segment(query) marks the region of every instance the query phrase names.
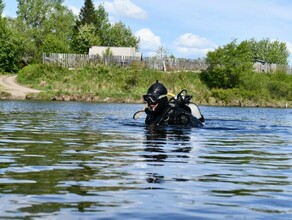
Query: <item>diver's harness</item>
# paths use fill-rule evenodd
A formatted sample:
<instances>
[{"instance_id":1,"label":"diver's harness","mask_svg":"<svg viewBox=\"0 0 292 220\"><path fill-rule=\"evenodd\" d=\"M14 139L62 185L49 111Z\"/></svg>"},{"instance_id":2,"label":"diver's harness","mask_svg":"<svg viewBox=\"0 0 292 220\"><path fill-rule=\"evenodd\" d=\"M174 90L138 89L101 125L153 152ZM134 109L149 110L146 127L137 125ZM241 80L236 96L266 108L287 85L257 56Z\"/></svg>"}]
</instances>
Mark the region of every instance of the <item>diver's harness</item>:
<instances>
[{"instance_id":1,"label":"diver's harness","mask_svg":"<svg viewBox=\"0 0 292 220\"><path fill-rule=\"evenodd\" d=\"M167 123L170 119L179 124L183 124L188 120L193 118L192 112L189 106L187 105L191 103L192 96L187 94L187 91L184 89L176 96L173 94L168 93L167 95L171 96L170 100L169 101L169 105L161 115L158 120L155 124L159 125L163 121ZM140 117L142 113L147 111L147 104L146 104L144 109L138 111L133 115L133 119L136 120ZM169 112L176 110L174 109L179 109L182 111L178 111L172 116L168 116ZM202 120L204 120L203 117Z\"/></svg>"}]
</instances>

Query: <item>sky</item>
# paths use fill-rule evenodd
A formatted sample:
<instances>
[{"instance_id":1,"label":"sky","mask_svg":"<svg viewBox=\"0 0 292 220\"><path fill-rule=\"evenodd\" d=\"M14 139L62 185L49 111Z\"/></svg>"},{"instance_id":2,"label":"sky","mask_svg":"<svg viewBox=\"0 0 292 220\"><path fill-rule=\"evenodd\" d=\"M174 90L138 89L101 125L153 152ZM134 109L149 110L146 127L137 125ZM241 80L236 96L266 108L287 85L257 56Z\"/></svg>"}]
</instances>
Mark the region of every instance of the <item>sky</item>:
<instances>
[{"instance_id":1,"label":"sky","mask_svg":"<svg viewBox=\"0 0 292 220\"><path fill-rule=\"evenodd\" d=\"M104 1L98 0L92 0L96 7L102 3L109 16L110 22L113 23L121 21L132 30L133 34L140 38L140 52L145 56L153 56L160 46L168 51L169 55L186 58L204 58L207 52L216 48L227 44L236 39L239 42L252 39L258 40L267 39L285 42L291 54L292 54L292 0L108 0ZM4 16L12 17L16 17L17 4L16 0L2 0L5 4L4 12ZM74 14L78 15L81 7L84 5L84 0L64 0L63 4L73 11ZM289 64L292 65L292 56L289 59Z\"/></svg>"}]
</instances>

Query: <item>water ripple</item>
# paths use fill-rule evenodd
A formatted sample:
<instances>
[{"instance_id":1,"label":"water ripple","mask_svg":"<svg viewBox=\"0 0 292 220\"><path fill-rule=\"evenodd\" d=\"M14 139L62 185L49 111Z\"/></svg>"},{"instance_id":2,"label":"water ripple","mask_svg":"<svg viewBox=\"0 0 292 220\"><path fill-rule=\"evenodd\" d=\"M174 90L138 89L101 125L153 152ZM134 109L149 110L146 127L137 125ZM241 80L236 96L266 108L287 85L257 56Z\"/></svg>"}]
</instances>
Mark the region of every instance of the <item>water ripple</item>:
<instances>
[{"instance_id":1,"label":"water ripple","mask_svg":"<svg viewBox=\"0 0 292 220\"><path fill-rule=\"evenodd\" d=\"M1 101L0 106L0 151L1 219L50 219L54 218L79 219L122 219L279 219L289 219L292 213L292 206L289 201L292 195L292 142L291 138L292 126L292 112L288 109L236 108L214 107L202 107L202 111L207 119L205 128L179 128L149 127L144 125L144 116L137 122L131 120L132 114L142 107L138 105L118 104L31 102Z\"/></svg>"}]
</instances>

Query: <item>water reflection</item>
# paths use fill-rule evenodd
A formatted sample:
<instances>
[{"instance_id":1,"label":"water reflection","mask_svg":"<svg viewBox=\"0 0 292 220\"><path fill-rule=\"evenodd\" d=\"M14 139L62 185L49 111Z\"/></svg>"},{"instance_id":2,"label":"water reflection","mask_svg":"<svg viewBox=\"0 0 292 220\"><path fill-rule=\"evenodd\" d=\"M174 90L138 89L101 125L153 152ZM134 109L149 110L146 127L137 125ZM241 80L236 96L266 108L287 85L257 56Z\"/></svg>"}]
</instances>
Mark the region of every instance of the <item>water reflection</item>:
<instances>
[{"instance_id":1,"label":"water reflection","mask_svg":"<svg viewBox=\"0 0 292 220\"><path fill-rule=\"evenodd\" d=\"M143 145L146 148L143 150L147 153L142 155L146 160L150 166L165 166L165 163L188 163L184 159L189 157L188 153L193 149L190 145L191 136L191 129L179 128L173 128L157 126L145 126L145 141ZM157 173L147 173L148 177L146 182L153 183L163 183L164 175ZM180 178L174 178L174 180L180 181Z\"/></svg>"},{"instance_id":2,"label":"water reflection","mask_svg":"<svg viewBox=\"0 0 292 220\"><path fill-rule=\"evenodd\" d=\"M149 161L165 162L168 157L168 152L186 153L190 152L192 148L190 146L190 139L191 139L190 135L191 130L185 129L178 129L172 128L158 127L146 126L145 129L145 134L146 140L144 144L145 146L145 151L155 153L148 155L143 155L147 158L149 158ZM172 154L179 158L183 157L184 158L188 158L188 154Z\"/></svg>"},{"instance_id":3,"label":"water reflection","mask_svg":"<svg viewBox=\"0 0 292 220\"><path fill-rule=\"evenodd\" d=\"M292 126L290 118L292 114L291 109L284 117L280 109L276 110L232 108L209 108L205 111L210 119L204 128L187 128L145 127L143 122L139 126L128 123L131 116L129 109L137 110L137 105L112 105L80 103L70 103L0 102L0 167L1 219L132 219L156 219L160 216L170 219L290 219L292 211L291 197L292 193L292 165L291 136ZM278 120L273 120L272 113Z\"/></svg>"}]
</instances>

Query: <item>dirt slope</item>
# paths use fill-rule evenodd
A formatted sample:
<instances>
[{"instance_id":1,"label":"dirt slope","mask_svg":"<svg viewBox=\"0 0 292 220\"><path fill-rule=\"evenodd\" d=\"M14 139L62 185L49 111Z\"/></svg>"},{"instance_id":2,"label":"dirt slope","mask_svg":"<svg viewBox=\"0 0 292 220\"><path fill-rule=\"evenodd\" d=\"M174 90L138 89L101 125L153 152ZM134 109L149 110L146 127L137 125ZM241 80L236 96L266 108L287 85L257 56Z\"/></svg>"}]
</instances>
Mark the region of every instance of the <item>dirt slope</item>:
<instances>
[{"instance_id":1,"label":"dirt slope","mask_svg":"<svg viewBox=\"0 0 292 220\"><path fill-rule=\"evenodd\" d=\"M16 75L0 75L0 86L1 90L5 91L11 94L11 98L14 99L25 99L28 93L38 93L41 91L29 88L19 85L16 81Z\"/></svg>"}]
</instances>

